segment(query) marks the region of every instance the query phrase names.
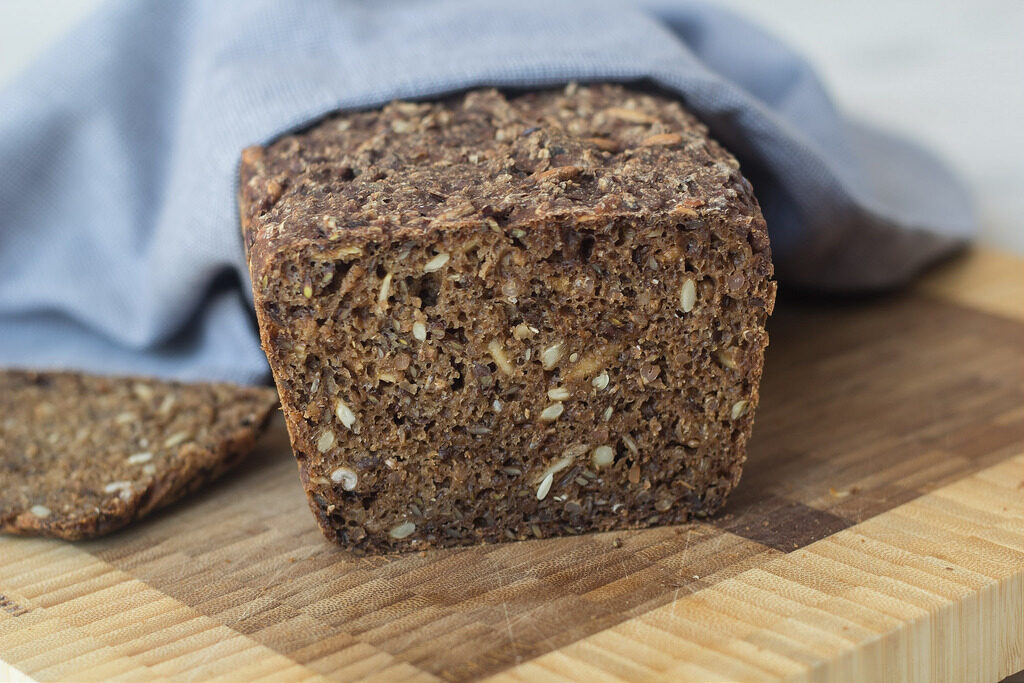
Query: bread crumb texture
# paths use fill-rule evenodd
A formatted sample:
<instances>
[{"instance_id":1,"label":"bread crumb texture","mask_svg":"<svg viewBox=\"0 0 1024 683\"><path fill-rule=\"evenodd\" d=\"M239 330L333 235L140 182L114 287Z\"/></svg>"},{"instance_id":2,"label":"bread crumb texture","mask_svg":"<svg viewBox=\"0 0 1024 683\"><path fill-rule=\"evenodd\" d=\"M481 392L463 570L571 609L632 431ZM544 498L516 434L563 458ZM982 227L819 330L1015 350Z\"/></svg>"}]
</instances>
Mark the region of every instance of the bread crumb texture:
<instances>
[{"instance_id":1,"label":"bread crumb texture","mask_svg":"<svg viewBox=\"0 0 1024 683\"><path fill-rule=\"evenodd\" d=\"M226 471L252 450L256 439L278 401L274 389L223 384L189 384L141 378L110 378L79 373L0 370L0 530L15 534L52 536L72 540L94 537L114 530L176 500Z\"/></svg>"}]
</instances>

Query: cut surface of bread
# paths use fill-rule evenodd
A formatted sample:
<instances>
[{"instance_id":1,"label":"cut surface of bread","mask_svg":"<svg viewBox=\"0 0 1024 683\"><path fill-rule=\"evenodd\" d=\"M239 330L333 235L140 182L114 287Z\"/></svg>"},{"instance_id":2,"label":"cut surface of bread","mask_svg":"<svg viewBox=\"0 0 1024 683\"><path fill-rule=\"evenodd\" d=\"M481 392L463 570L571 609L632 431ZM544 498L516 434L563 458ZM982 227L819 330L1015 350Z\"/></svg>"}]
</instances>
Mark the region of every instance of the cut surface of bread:
<instances>
[{"instance_id":1,"label":"cut surface of bread","mask_svg":"<svg viewBox=\"0 0 1024 683\"><path fill-rule=\"evenodd\" d=\"M131 377L106 377L73 372L39 372L24 370L1 370L0 381L0 530L14 534L51 536L75 540L106 534L178 499L216 477L243 458L251 450L278 401L273 389L222 384L189 384Z\"/></svg>"}]
</instances>

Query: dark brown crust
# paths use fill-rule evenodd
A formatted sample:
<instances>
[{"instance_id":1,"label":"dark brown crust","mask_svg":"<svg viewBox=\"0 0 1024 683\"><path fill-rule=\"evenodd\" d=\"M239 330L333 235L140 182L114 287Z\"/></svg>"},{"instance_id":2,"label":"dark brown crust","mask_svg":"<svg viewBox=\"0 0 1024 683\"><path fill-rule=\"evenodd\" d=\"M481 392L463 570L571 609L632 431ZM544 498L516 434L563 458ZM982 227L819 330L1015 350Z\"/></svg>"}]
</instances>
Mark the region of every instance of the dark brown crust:
<instances>
[{"instance_id":1,"label":"dark brown crust","mask_svg":"<svg viewBox=\"0 0 1024 683\"><path fill-rule=\"evenodd\" d=\"M473 225L491 217L510 230L557 218L648 217L679 212L681 218L715 214L735 227L737 237L750 240L756 251L768 254L767 230L752 189L740 173L737 161L708 135L707 128L675 101L607 85L525 94L509 100L496 90L480 90L436 103L395 102L378 111L339 114L303 134L284 137L266 148L251 147L242 152L240 210L252 274L260 276L277 253L310 245L329 250L342 245L416 236Z\"/></svg>"},{"instance_id":2,"label":"dark brown crust","mask_svg":"<svg viewBox=\"0 0 1024 683\"><path fill-rule=\"evenodd\" d=\"M189 384L140 378L110 378L79 373L0 370L0 525L3 532L25 535L43 535L75 540L99 536L114 531L178 499L219 476L250 452L278 401L272 389L221 384ZM107 488L122 481L130 485Z\"/></svg>"},{"instance_id":3,"label":"dark brown crust","mask_svg":"<svg viewBox=\"0 0 1024 683\"><path fill-rule=\"evenodd\" d=\"M775 297L767 233L758 205L737 164L676 101L613 86L570 87L508 98L490 89L431 103L395 102L378 111L336 115L305 132L242 154L240 209L263 345L273 370L309 503L327 537L360 551L389 551L673 523L716 511L739 479L753 418L767 337L763 327ZM615 449L615 464L594 471L592 450L601 444ZM553 344L565 344L567 359L543 368L538 354ZM546 491L543 476L570 452L575 454ZM682 309L681 287L696 284L697 307ZM566 414L546 422L541 410L556 401ZM501 371L491 348L507 351L513 367ZM612 379L606 390L598 388L596 373L606 367ZM351 421L337 406L339 400L354 411ZM563 388L566 399L549 398Z\"/></svg>"}]
</instances>

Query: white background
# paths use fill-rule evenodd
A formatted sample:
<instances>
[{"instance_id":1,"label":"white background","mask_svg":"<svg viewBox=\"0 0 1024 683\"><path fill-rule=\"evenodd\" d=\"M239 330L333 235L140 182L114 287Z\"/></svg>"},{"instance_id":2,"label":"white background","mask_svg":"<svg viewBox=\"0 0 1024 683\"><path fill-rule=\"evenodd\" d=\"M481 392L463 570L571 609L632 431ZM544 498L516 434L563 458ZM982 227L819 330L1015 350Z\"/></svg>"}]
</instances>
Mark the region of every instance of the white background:
<instances>
[{"instance_id":1,"label":"white background","mask_svg":"<svg viewBox=\"0 0 1024 683\"><path fill-rule=\"evenodd\" d=\"M982 222L981 242L1024 254L1024 0L715 0L759 22L809 57L842 107L857 116L927 144L956 169L972 186ZM0 87L97 5L102 0L0 0Z\"/></svg>"}]
</instances>

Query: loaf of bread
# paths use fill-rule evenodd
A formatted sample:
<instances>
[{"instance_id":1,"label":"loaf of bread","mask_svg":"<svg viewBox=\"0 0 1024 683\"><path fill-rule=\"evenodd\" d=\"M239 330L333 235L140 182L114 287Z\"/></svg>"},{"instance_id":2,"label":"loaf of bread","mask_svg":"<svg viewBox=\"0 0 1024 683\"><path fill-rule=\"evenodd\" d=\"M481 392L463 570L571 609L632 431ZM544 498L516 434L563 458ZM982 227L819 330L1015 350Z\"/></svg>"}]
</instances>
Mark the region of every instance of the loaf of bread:
<instances>
[{"instance_id":1,"label":"loaf of bread","mask_svg":"<svg viewBox=\"0 0 1024 683\"><path fill-rule=\"evenodd\" d=\"M378 110L340 114L270 145L244 150L241 168L240 210L261 337L276 380L309 504L326 536L354 550L375 552L532 538L680 522L716 511L739 480L755 409L775 291L765 221L735 159L708 137L708 130L674 100L613 85L570 86L564 89L513 95L483 89L431 103L395 102Z\"/></svg>"}]
</instances>

